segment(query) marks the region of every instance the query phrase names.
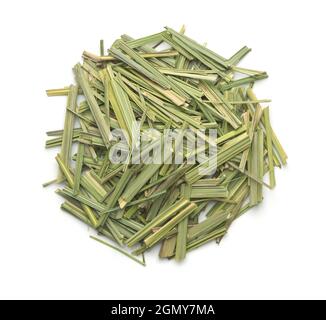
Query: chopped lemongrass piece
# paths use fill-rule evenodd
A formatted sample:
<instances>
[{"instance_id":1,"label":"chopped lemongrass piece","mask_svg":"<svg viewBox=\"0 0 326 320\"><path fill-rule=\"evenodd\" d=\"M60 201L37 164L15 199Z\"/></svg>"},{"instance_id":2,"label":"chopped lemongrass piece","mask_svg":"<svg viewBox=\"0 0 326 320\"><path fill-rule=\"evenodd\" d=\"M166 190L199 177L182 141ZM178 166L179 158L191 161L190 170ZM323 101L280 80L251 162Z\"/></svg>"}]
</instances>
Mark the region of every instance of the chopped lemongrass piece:
<instances>
[{"instance_id":1,"label":"chopped lemongrass piece","mask_svg":"<svg viewBox=\"0 0 326 320\"><path fill-rule=\"evenodd\" d=\"M268 155L269 176L269 180L270 182L271 188L274 188L276 184L275 177L274 165L273 156L272 134L272 131L270 123L269 112L269 107L268 107L263 110L264 117L264 121L266 133L266 143Z\"/></svg>"},{"instance_id":2,"label":"chopped lemongrass piece","mask_svg":"<svg viewBox=\"0 0 326 320\"><path fill-rule=\"evenodd\" d=\"M184 259L185 259L187 246L187 237L188 221L188 217L187 217L178 224L178 232L176 240L176 252L175 256L176 260L180 261Z\"/></svg>"},{"instance_id":3,"label":"chopped lemongrass piece","mask_svg":"<svg viewBox=\"0 0 326 320\"><path fill-rule=\"evenodd\" d=\"M144 266L146 266L145 262L140 260L136 258L131 254L130 254L126 251L121 249L121 248L114 246L96 237L92 236L90 236L90 238L103 244L119 252L133 260L140 264Z\"/></svg>"}]
</instances>

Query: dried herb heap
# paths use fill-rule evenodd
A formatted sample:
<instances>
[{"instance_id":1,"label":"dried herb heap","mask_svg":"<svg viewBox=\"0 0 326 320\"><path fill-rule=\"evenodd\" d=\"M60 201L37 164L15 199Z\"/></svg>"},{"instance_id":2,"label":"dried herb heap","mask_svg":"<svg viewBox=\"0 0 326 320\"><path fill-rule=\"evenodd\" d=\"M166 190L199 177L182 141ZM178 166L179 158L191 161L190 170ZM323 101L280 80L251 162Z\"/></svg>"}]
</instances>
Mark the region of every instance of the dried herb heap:
<instances>
[{"instance_id":1,"label":"dried herb heap","mask_svg":"<svg viewBox=\"0 0 326 320\"><path fill-rule=\"evenodd\" d=\"M61 150L56 158L59 168L58 176L53 182L66 184L56 192L65 198L62 208L96 230L98 234L114 242L114 246L98 238L93 238L123 253L142 264L145 260L137 258L157 244L161 246L160 257L183 260L188 252L197 248L212 240L219 242L228 231L231 223L249 209L263 201L263 187L274 188L275 184L274 168L284 166L288 158L270 124L269 107L262 107L270 100L258 100L253 91L254 82L267 77L267 73L236 66L251 49L244 47L227 59L184 35L184 27L178 32L166 27L162 32L135 40L127 35L120 36L106 53L103 41L100 42L100 55L83 52L83 65L79 63L73 68L76 84L60 89L47 90L49 96L67 95L64 129L46 133L51 137L46 143L47 148L59 146ZM131 155L122 163L113 163L110 159L110 151L118 145L124 145L112 134L117 127L124 130L128 144L124 144L125 151L130 153L135 148L150 149L160 142L166 129L178 129L178 135L171 150L164 155L164 160L173 159L180 148L185 151L182 156L181 163L148 163L131 161ZM147 134L149 127L162 134L149 137L137 147L132 143L134 125L138 120L141 137ZM192 149L185 142L185 138L192 139L192 132L205 142L199 149ZM215 129L218 137L213 139L207 133L207 129ZM209 146L216 149L217 154L207 155ZM206 161L199 161L199 153L209 156ZM263 181L265 174L269 174L269 184ZM203 175L203 170L214 169L213 171ZM77 146L76 153L72 152L73 143ZM194 158L195 162L190 163L189 158ZM129 246L133 251L129 253Z\"/></svg>"}]
</instances>

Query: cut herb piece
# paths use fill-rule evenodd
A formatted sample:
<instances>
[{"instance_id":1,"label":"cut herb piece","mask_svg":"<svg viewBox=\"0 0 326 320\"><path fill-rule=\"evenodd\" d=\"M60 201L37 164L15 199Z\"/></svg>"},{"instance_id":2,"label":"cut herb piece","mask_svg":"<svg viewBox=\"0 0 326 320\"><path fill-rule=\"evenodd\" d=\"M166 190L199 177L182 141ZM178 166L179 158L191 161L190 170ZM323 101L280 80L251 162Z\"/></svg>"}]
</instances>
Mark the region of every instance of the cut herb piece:
<instances>
[{"instance_id":1,"label":"cut herb piece","mask_svg":"<svg viewBox=\"0 0 326 320\"><path fill-rule=\"evenodd\" d=\"M269 176L270 184L272 188L274 188L276 184L275 179L274 162L273 157L272 135L272 129L270 124L269 111L269 107L266 107L263 111L264 117L264 121L266 132L266 141L268 156Z\"/></svg>"},{"instance_id":2,"label":"cut herb piece","mask_svg":"<svg viewBox=\"0 0 326 320\"><path fill-rule=\"evenodd\" d=\"M144 266L146 265L145 262L140 260L136 258L131 254L130 254L124 250L123 250L120 248L112 245L107 242L100 239L96 237L92 236L90 236L90 238L103 244L119 252L133 260L140 264Z\"/></svg>"},{"instance_id":3,"label":"cut herb piece","mask_svg":"<svg viewBox=\"0 0 326 320\"><path fill-rule=\"evenodd\" d=\"M78 194L80 186L80 181L83 163L84 151L84 144L80 143L79 142L78 148L75 173L74 179L73 188L74 195Z\"/></svg>"},{"instance_id":4,"label":"cut herb piece","mask_svg":"<svg viewBox=\"0 0 326 320\"><path fill-rule=\"evenodd\" d=\"M185 259L187 246L187 237L188 221L188 217L185 217L178 225L178 232L176 240L176 252L175 257L177 261L181 261L181 260Z\"/></svg>"},{"instance_id":5,"label":"cut herb piece","mask_svg":"<svg viewBox=\"0 0 326 320\"><path fill-rule=\"evenodd\" d=\"M80 64L78 63L74 68L76 79L80 85L86 98L91 111L96 122L101 135L106 147L108 148L110 143L109 142L110 133L107 126L106 127L106 122L103 115L90 87L86 77L83 70L82 69Z\"/></svg>"}]
</instances>

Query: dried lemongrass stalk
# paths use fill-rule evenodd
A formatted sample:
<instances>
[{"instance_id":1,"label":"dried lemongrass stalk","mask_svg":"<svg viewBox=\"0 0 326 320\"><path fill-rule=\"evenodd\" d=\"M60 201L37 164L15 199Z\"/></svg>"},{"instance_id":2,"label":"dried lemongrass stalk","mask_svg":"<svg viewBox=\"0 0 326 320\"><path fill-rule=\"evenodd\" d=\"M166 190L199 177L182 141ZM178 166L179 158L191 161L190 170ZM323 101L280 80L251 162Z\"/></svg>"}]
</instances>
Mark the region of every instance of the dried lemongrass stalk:
<instances>
[{"instance_id":1,"label":"dried lemongrass stalk","mask_svg":"<svg viewBox=\"0 0 326 320\"><path fill-rule=\"evenodd\" d=\"M276 184L275 167L283 167L287 161L287 156L271 125L268 105L270 99L258 99L253 90L254 82L267 78L267 72L237 66L243 57L252 50L245 46L229 58L225 58L185 35L184 25L179 32L167 27L162 32L136 39L124 34L107 51L101 39L98 54L83 51L83 63L75 64L74 71L77 84L45 91L48 96L67 96L66 112L63 130L55 130L47 132L46 148L60 147L56 160L60 170L59 178L44 184L44 186L57 182L64 182L64 187L55 192L66 199L60 207L116 245L111 244L99 238L91 237L143 265L145 261L137 259L134 255L142 255L156 245L161 244L159 256L163 258L174 258L178 261L184 260L187 253L211 241L221 241L234 221L250 209L262 202L264 187L274 188ZM269 175L269 184L264 181L265 173ZM165 50L160 50L161 44L165 44ZM77 153L72 155L75 144Z\"/></svg>"}]
</instances>

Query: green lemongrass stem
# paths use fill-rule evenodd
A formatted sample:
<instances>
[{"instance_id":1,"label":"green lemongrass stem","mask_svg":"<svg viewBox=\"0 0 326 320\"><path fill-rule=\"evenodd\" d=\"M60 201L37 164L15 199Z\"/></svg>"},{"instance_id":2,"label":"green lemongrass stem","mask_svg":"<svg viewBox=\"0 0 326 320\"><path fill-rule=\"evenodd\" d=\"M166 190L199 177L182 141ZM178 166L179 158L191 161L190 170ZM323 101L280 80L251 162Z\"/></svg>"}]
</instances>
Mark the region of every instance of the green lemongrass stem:
<instances>
[{"instance_id":1,"label":"green lemongrass stem","mask_svg":"<svg viewBox=\"0 0 326 320\"><path fill-rule=\"evenodd\" d=\"M202 80L207 81L216 82L218 78L217 75L209 74L203 74L187 72L183 72L179 71L164 69L160 68L159 71L164 74L176 76L193 79Z\"/></svg>"},{"instance_id":2,"label":"green lemongrass stem","mask_svg":"<svg viewBox=\"0 0 326 320\"><path fill-rule=\"evenodd\" d=\"M162 165L150 164L152 165L147 165L144 169L137 177L132 186L131 186L124 192L119 200L119 202L120 208L124 208L136 195L138 192L147 182L159 169Z\"/></svg>"},{"instance_id":3,"label":"green lemongrass stem","mask_svg":"<svg viewBox=\"0 0 326 320\"><path fill-rule=\"evenodd\" d=\"M260 80L268 78L267 72L262 74L259 74L250 76L240 79L232 81L224 85L219 87L222 91L225 91L235 87L237 87L254 82L258 80Z\"/></svg>"},{"instance_id":4,"label":"green lemongrass stem","mask_svg":"<svg viewBox=\"0 0 326 320\"><path fill-rule=\"evenodd\" d=\"M107 69L103 69L101 73L100 73L104 88L104 110L106 117L106 122L109 132L109 136L110 140L113 138L110 131L110 110L109 91L109 77L107 73Z\"/></svg>"},{"instance_id":5,"label":"green lemongrass stem","mask_svg":"<svg viewBox=\"0 0 326 320\"><path fill-rule=\"evenodd\" d=\"M265 103L270 103L273 101L270 99L261 99L259 100L249 100L245 101L239 100L229 101L227 102L231 105L246 105L250 104ZM223 104L223 102L214 102L217 104Z\"/></svg>"},{"instance_id":6,"label":"green lemongrass stem","mask_svg":"<svg viewBox=\"0 0 326 320\"><path fill-rule=\"evenodd\" d=\"M51 97L52 96L67 96L69 94L70 90L70 88L60 88L58 89L50 89L46 90L46 92L47 96Z\"/></svg>"},{"instance_id":7,"label":"green lemongrass stem","mask_svg":"<svg viewBox=\"0 0 326 320\"><path fill-rule=\"evenodd\" d=\"M104 41L102 38L100 41L100 56L104 56Z\"/></svg>"},{"instance_id":8,"label":"green lemongrass stem","mask_svg":"<svg viewBox=\"0 0 326 320\"><path fill-rule=\"evenodd\" d=\"M55 147L62 146L63 138L64 137L57 137L59 138L50 139L46 141L46 143L45 147L47 148L51 148ZM72 142L73 143L79 140L80 133L76 133L74 134L73 135L71 140Z\"/></svg>"},{"instance_id":9,"label":"green lemongrass stem","mask_svg":"<svg viewBox=\"0 0 326 320\"><path fill-rule=\"evenodd\" d=\"M274 165L273 154L272 135L272 131L270 123L269 111L269 107L266 107L263 111L265 128L266 130L266 142L268 154L269 175L269 180L271 188L274 188L276 184L275 175Z\"/></svg>"},{"instance_id":10,"label":"green lemongrass stem","mask_svg":"<svg viewBox=\"0 0 326 320\"><path fill-rule=\"evenodd\" d=\"M124 208L126 204L132 200L139 191L149 180L161 167L163 165L157 164L151 164L146 166L145 166L144 170L139 174L135 180L133 185L130 187L124 192L119 200L119 204L121 208ZM185 122L178 135L178 137L175 143L175 149L178 149L178 146L182 143L184 131L188 125L186 122ZM172 155L172 151L170 151L165 153L164 156L163 163L165 163L168 158ZM163 141L163 136L162 139Z\"/></svg>"},{"instance_id":11,"label":"green lemongrass stem","mask_svg":"<svg viewBox=\"0 0 326 320\"><path fill-rule=\"evenodd\" d=\"M106 211L100 218L98 222L97 227L103 226L109 216L109 212L107 211L106 210L114 207L123 191L130 180L133 176L134 174L134 170L130 169L124 172L116 186L112 194L108 193L104 198L105 201L106 197L110 195L106 208L102 211Z\"/></svg>"},{"instance_id":12,"label":"green lemongrass stem","mask_svg":"<svg viewBox=\"0 0 326 320\"><path fill-rule=\"evenodd\" d=\"M191 242L187 245L187 251L191 251L213 240L223 237L226 233L227 232L226 228L223 227L218 229L217 230L210 233L201 238L199 238Z\"/></svg>"},{"instance_id":13,"label":"green lemongrass stem","mask_svg":"<svg viewBox=\"0 0 326 320\"><path fill-rule=\"evenodd\" d=\"M204 93L209 100L215 107L218 112L224 117L224 120L228 122L234 129L238 129L241 124L241 121L231 112L231 108L229 104L218 91L207 83L201 82L199 87Z\"/></svg>"},{"instance_id":14,"label":"green lemongrass stem","mask_svg":"<svg viewBox=\"0 0 326 320\"><path fill-rule=\"evenodd\" d=\"M90 107L90 109L95 120L100 131L101 135L106 147L108 148L110 144L110 133L106 125L106 122L98 104L94 96L80 64L78 63L74 68L74 70L77 80L81 87Z\"/></svg>"},{"instance_id":15,"label":"green lemongrass stem","mask_svg":"<svg viewBox=\"0 0 326 320\"><path fill-rule=\"evenodd\" d=\"M163 211L162 211L151 221L141 230L132 237L131 238L127 240L126 244L130 247L134 245L148 235L151 231L154 228L161 225L176 214L177 212L181 210L185 207L190 203L189 200L184 199L180 199L180 200Z\"/></svg>"},{"instance_id":16,"label":"green lemongrass stem","mask_svg":"<svg viewBox=\"0 0 326 320\"><path fill-rule=\"evenodd\" d=\"M55 136L62 137L63 135L64 130L56 130L52 131L47 131L46 134L48 136ZM73 131L73 135L76 135L80 133L81 132L81 128L74 128Z\"/></svg>"},{"instance_id":17,"label":"green lemongrass stem","mask_svg":"<svg viewBox=\"0 0 326 320\"><path fill-rule=\"evenodd\" d=\"M175 258L177 261L181 261L185 259L186 254L187 240L188 218L188 217L187 217L181 221L178 225L178 231L176 239L176 249Z\"/></svg>"},{"instance_id":18,"label":"green lemongrass stem","mask_svg":"<svg viewBox=\"0 0 326 320\"><path fill-rule=\"evenodd\" d=\"M175 251L177 238L175 237L177 236L173 236L173 237L166 239L162 242L161 248L159 253L159 257L162 258L169 258L173 256Z\"/></svg>"},{"instance_id":19,"label":"green lemongrass stem","mask_svg":"<svg viewBox=\"0 0 326 320\"><path fill-rule=\"evenodd\" d=\"M257 154L258 160L257 158L258 165L257 176L258 180L263 180L264 172L264 134L262 129L258 128L257 131ZM257 199L260 203L263 199L263 191L262 184L258 184L257 187Z\"/></svg>"},{"instance_id":20,"label":"green lemongrass stem","mask_svg":"<svg viewBox=\"0 0 326 320\"><path fill-rule=\"evenodd\" d=\"M68 201L65 201L61 206L61 208L65 211L69 213L76 218L80 220L89 226L89 227L94 228L94 227L84 214L85 213L72 203ZM114 240L114 239L111 234L107 229L102 229L100 234L110 240Z\"/></svg>"},{"instance_id":21,"label":"green lemongrass stem","mask_svg":"<svg viewBox=\"0 0 326 320\"><path fill-rule=\"evenodd\" d=\"M275 148L281 160L283 166L287 164L287 159L288 157L282 146L275 133L272 128L272 137L273 145Z\"/></svg>"},{"instance_id":22,"label":"green lemongrass stem","mask_svg":"<svg viewBox=\"0 0 326 320\"><path fill-rule=\"evenodd\" d=\"M66 166L69 166L71 157L71 151L73 134L74 118L74 114L69 111L75 111L76 109L77 103L78 87L74 86L70 86L67 101L66 112L64 124L64 128L62 138L62 144L60 154L62 160ZM60 179L62 178L62 174L60 173L58 178Z\"/></svg>"},{"instance_id":23,"label":"green lemongrass stem","mask_svg":"<svg viewBox=\"0 0 326 320\"><path fill-rule=\"evenodd\" d=\"M118 82L117 82L112 69L109 65L106 69L110 80L108 87L108 93L111 100L111 103L119 124L121 128L128 132L128 144L132 146L133 136L133 126L136 122L135 116L127 94L124 92Z\"/></svg>"},{"instance_id":24,"label":"green lemongrass stem","mask_svg":"<svg viewBox=\"0 0 326 320\"><path fill-rule=\"evenodd\" d=\"M57 177L56 179L51 180L44 183L42 185L44 188L49 186L50 185L51 185L58 182L58 181Z\"/></svg>"},{"instance_id":25,"label":"green lemongrass stem","mask_svg":"<svg viewBox=\"0 0 326 320\"><path fill-rule=\"evenodd\" d=\"M166 27L166 30L181 41L186 44L190 47L194 48L197 51L203 54L213 60L218 64L225 68L229 68L229 65L225 58L222 57L214 52L210 50L206 47L202 45L199 44L193 40L186 36L177 32L170 28Z\"/></svg>"},{"instance_id":26,"label":"green lemongrass stem","mask_svg":"<svg viewBox=\"0 0 326 320\"><path fill-rule=\"evenodd\" d=\"M83 57L84 57L93 61L97 63L103 63L108 62L115 61L119 60L114 56L110 55L106 56L99 56L89 52L85 51L83 53ZM142 53L139 55L145 59L158 58L160 58L173 57L178 56L178 52L174 50L170 51L162 52L144 53Z\"/></svg>"},{"instance_id":27,"label":"green lemongrass stem","mask_svg":"<svg viewBox=\"0 0 326 320\"><path fill-rule=\"evenodd\" d=\"M265 74L266 72L264 71L260 71L251 69L243 68L237 66L233 66L230 68L234 71L248 75L249 75Z\"/></svg>"},{"instance_id":28,"label":"green lemongrass stem","mask_svg":"<svg viewBox=\"0 0 326 320\"><path fill-rule=\"evenodd\" d=\"M81 174L82 170L84 153L84 144L80 143L79 143L78 147L77 156L76 167L75 171L73 187L73 191L74 195L78 194L79 193L80 185Z\"/></svg>"},{"instance_id":29,"label":"green lemongrass stem","mask_svg":"<svg viewBox=\"0 0 326 320\"><path fill-rule=\"evenodd\" d=\"M269 184L268 184L258 177L256 177L252 175L247 171L243 170L230 161L229 160L228 164L235 169L238 170L249 178L253 180L259 184L263 185L269 189L272 189L272 186Z\"/></svg>"},{"instance_id":30,"label":"green lemongrass stem","mask_svg":"<svg viewBox=\"0 0 326 320\"><path fill-rule=\"evenodd\" d=\"M246 46L244 46L231 57L228 61L228 63L232 66L231 68L235 67L233 66L239 63L239 61L251 51L251 49Z\"/></svg>"},{"instance_id":31,"label":"green lemongrass stem","mask_svg":"<svg viewBox=\"0 0 326 320\"><path fill-rule=\"evenodd\" d=\"M124 250L123 250L120 248L112 245L108 243L107 242L100 239L91 235L90 234L90 238L103 244L119 252L128 257L134 261L144 266L146 266L144 262L136 258L131 254L130 254Z\"/></svg>"},{"instance_id":32,"label":"green lemongrass stem","mask_svg":"<svg viewBox=\"0 0 326 320\"><path fill-rule=\"evenodd\" d=\"M253 134L253 139L252 148L250 154L250 167L251 175L257 177L258 177L258 136L257 132ZM253 178L250 182L250 203L251 205L255 205L259 203L258 196L258 184Z\"/></svg>"},{"instance_id":33,"label":"green lemongrass stem","mask_svg":"<svg viewBox=\"0 0 326 320\"><path fill-rule=\"evenodd\" d=\"M80 202L80 203L97 211L100 211L105 210L105 206L98 202L94 199L91 198L85 194L80 194L74 195L72 189L68 187L63 188L65 189L58 189L57 188L56 193L63 196L68 196Z\"/></svg>"},{"instance_id":34,"label":"green lemongrass stem","mask_svg":"<svg viewBox=\"0 0 326 320\"><path fill-rule=\"evenodd\" d=\"M65 201L61 206L62 207L60 208L69 213L76 218L80 220L89 226L89 227L94 228L94 226L89 220L85 214L85 212L78 207L76 205L69 201ZM101 232L101 234L110 240L114 240L114 239L111 234L107 229L102 229Z\"/></svg>"},{"instance_id":35,"label":"green lemongrass stem","mask_svg":"<svg viewBox=\"0 0 326 320\"><path fill-rule=\"evenodd\" d=\"M175 216L160 228L160 230L156 232L144 239L144 242L147 247L151 247L163 238L167 232L168 232L174 227L181 221L188 216L195 210L196 210L197 206L195 203L190 203L188 206L181 211Z\"/></svg>"},{"instance_id":36,"label":"green lemongrass stem","mask_svg":"<svg viewBox=\"0 0 326 320\"><path fill-rule=\"evenodd\" d=\"M206 199L210 198L214 199L215 198L227 198L229 194L228 189L224 186L217 186L215 187L192 187L190 195L191 199L206 198Z\"/></svg>"},{"instance_id":37,"label":"green lemongrass stem","mask_svg":"<svg viewBox=\"0 0 326 320\"><path fill-rule=\"evenodd\" d=\"M74 178L68 167L65 165L61 158L59 154L56 157L56 161L57 161L62 172L65 177L67 182L70 187L73 187L74 182ZM93 211L88 205L84 204L82 204L82 207L86 214L89 219L93 225L96 225L97 221L97 219Z\"/></svg>"},{"instance_id":38,"label":"green lemongrass stem","mask_svg":"<svg viewBox=\"0 0 326 320\"><path fill-rule=\"evenodd\" d=\"M120 60L134 68L148 78L162 86L165 89L172 89L167 79L143 58L134 51L128 47L125 43L119 42L119 48L123 47L124 52L125 50L129 56L125 55L121 50L115 48L111 48L110 51L111 54ZM133 58L131 60L130 56Z\"/></svg>"},{"instance_id":39,"label":"green lemongrass stem","mask_svg":"<svg viewBox=\"0 0 326 320\"><path fill-rule=\"evenodd\" d=\"M132 207L154 199L159 197L167 192L166 190L163 190L152 195L140 198L131 202L126 205L126 208ZM104 208L106 209L102 210L101 211L102 214L111 213L117 211L122 208L118 207L108 208L110 209Z\"/></svg>"},{"instance_id":40,"label":"green lemongrass stem","mask_svg":"<svg viewBox=\"0 0 326 320\"><path fill-rule=\"evenodd\" d=\"M213 215L207 218L207 219L193 227L189 229L187 237L188 241L191 241L197 238L210 232L215 229L227 220L229 213L230 212L226 211L221 214L217 215Z\"/></svg>"},{"instance_id":41,"label":"green lemongrass stem","mask_svg":"<svg viewBox=\"0 0 326 320\"><path fill-rule=\"evenodd\" d=\"M65 202L61 204L61 209L66 210L64 211L68 212L86 224L90 226L92 226L92 225L87 216L86 216L84 211L76 206L71 202L69 201L65 201Z\"/></svg>"}]
</instances>

